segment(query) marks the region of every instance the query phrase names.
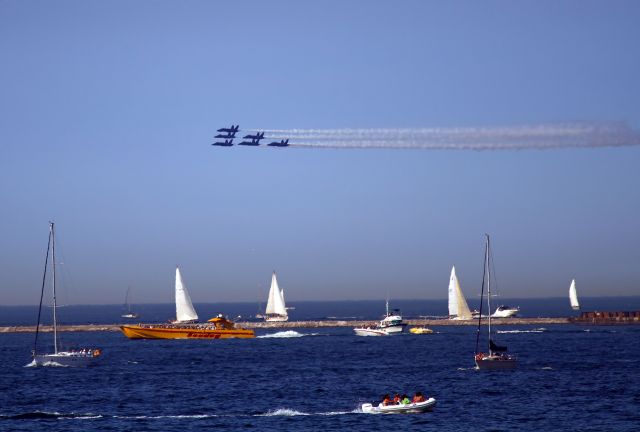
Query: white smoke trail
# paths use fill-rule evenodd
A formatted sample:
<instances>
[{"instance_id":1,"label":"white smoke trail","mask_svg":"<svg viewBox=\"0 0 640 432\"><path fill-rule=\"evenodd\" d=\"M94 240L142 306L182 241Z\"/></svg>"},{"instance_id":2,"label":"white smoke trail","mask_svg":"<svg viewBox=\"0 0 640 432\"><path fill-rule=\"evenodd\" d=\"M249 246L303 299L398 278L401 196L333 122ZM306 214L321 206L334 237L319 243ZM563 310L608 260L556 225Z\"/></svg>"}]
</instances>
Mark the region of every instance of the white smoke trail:
<instances>
[{"instance_id":1,"label":"white smoke trail","mask_svg":"<svg viewBox=\"0 0 640 432\"><path fill-rule=\"evenodd\" d=\"M264 130L267 139L274 140L290 139L290 147L309 148L387 148L391 149L412 148L419 149L496 150L519 149L540 149L629 146L640 145L640 132L632 129L623 123L564 123L521 126L449 128L355 129L316 129Z\"/></svg>"}]
</instances>

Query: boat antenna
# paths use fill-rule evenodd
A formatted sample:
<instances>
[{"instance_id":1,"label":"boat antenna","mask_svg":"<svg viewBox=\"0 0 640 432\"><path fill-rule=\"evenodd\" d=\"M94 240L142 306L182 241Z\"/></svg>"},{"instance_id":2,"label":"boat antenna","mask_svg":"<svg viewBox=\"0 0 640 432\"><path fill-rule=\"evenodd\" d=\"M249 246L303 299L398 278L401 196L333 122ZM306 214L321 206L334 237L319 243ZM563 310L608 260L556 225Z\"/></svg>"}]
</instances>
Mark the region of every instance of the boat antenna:
<instances>
[{"instance_id":1,"label":"boat antenna","mask_svg":"<svg viewBox=\"0 0 640 432\"><path fill-rule=\"evenodd\" d=\"M50 222L50 230L48 240L47 250L46 254L45 261L43 276L41 290L41 295L40 299L38 316L35 337L33 355L35 356L37 348L37 344L39 332L39 328L41 320L41 315L43 299L46 280L47 266L49 258L49 250L50 252L52 234L53 224L54 223Z\"/></svg>"},{"instance_id":2,"label":"boat antenna","mask_svg":"<svg viewBox=\"0 0 640 432\"><path fill-rule=\"evenodd\" d=\"M478 324L476 338L476 343L475 352L477 355L478 351L479 341L482 316L483 304L483 298L487 267L486 264L488 257L488 235L486 234L486 239L485 256L483 268L483 275L481 291L480 307L478 320Z\"/></svg>"}]
</instances>

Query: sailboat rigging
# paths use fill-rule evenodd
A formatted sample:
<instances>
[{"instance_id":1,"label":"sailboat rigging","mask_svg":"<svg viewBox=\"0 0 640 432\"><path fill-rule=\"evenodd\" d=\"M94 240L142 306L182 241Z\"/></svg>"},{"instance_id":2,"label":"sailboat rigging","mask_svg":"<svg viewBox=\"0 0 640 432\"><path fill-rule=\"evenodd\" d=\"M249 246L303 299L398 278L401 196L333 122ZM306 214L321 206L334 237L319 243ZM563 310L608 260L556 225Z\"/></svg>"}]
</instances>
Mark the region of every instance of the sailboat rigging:
<instances>
[{"instance_id":1,"label":"sailboat rigging","mask_svg":"<svg viewBox=\"0 0 640 432\"><path fill-rule=\"evenodd\" d=\"M130 291L130 287L128 287L127 290L125 298L124 308L125 312L121 315L122 318L133 319L135 319L139 317L139 316L136 312L132 312L131 307L129 300Z\"/></svg>"},{"instance_id":2,"label":"sailboat rigging","mask_svg":"<svg viewBox=\"0 0 640 432\"><path fill-rule=\"evenodd\" d=\"M55 233L54 222L49 222L49 235L43 275L39 308L34 345L32 353L33 361L33 365L38 366L84 366L92 363L100 357L101 349L76 349L63 351L59 349L57 311L56 288L56 266L55 243ZM38 340L41 324L43 302L46 285L47 275L47 269L50 264L52 272L53 330L53 341L54 349L53 353L38 353Z\"/></svg>"},{"instance_id":3,"label":"sailboat rigging","mask_svg":"<svg viewBox=\"0 0 640 432\"><path fill-rule=\"evenodd\" d=\"M491 314L489 313L487 317L488 321L488 354L479 351L480 334L482 321L482 302L484 294L485 284L487 289L487 306L490 313L491 309L491 281L490 252L490 242L489 235L485 233L486 239L484 265L481 293L480 310L480 315L478 319L475 353L475 362L478 369L489 370L514 369L517 364L517 360L515 356L507 354L507 347L497 345L493 340L491 334Z\"/></svg>"}]
</instances>

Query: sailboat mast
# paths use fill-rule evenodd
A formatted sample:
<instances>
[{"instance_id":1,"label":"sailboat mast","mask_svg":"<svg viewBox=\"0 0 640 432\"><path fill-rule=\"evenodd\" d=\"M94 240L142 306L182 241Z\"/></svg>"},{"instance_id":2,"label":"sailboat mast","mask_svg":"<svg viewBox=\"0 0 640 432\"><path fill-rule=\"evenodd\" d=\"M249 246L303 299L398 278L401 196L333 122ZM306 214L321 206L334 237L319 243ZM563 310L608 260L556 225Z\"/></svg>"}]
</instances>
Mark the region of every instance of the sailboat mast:
<instances>
[{"instance_id":1,"label":"sailboat mast","mask_svg":"<svg viewBox=\"0 0 640 432\"><path fill-rule=\"evenodd\" d=\"M488 316L488 324L489 346L489 352L491 355L491 316L492 312L490 300L491 296L490 287L490 278L491 280L490 271L489 259L490 251L490 241L489 236L490 235L486 234L486 255L485 260L487 280L487 294Z\"/></svg>"},{"instance_id":2,"label":"sailboat mast","mask_svg":"<svg viewBox=\"0 0 640 432\"><path fill-rule=\"evenodd\" d=\"M58 353L57 332L57 318L56 311L57 307L56 298L56 272L55 249L55 241L54 224L52 221L50 224L51 229L52 247L52 253L53 287L53 319L54 341L54 353L57 354Z\"/></svg>"},{"instance_id":3,"label":"sailboat mast","mask_svg":"<svg viewBox=\"0 0 640 432\"><path fill-rule=\"evenodd\" d=\"M486 278L486 272L487 268L486 264L488 252L488 250L485 246L485 264L483 267L483 275L481 288L481 292L480 307L478 317L478 324L476 338L476 342L475 353L478 354L479 341L481 326L483 307L483 302L484 290Z\"/></svg>"},{"instance_id":4,"label":"sailboat mast","mask_svg":"<svg viewBox=\"0 0 640 432\"><path fill-rule=\"evenodd\" d=\"M35 355L37 351L37 345L39 332L39 328L41 320L42 302L43 302L44 292L46 282L47 264L48 266L50 247L51 249L52 233L52 228L50 224L50 231L48 239L47 252L46 252L44 269L41 290L41 295L40 299L38 316L35 337L33 354Z\"/></svg>"}]
</instances>

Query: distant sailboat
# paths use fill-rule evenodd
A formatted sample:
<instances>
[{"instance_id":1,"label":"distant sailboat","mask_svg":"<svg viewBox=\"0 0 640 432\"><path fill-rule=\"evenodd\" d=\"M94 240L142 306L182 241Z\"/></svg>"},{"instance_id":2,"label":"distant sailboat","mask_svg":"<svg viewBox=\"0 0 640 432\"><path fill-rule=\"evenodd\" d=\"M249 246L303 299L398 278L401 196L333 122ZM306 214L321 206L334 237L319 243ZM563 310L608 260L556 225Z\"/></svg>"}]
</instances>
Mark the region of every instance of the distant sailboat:
<instances>
[{"instance_id":1,"label":"distant sailboat","mask_svg":"<svg viewBox=\"0 0 640 432\"><path fill-rule=\"evenodd\" d=\"M516 368L517 360L515 356L507 354L507 347L498 345L493 341L491 331L491 321L492 315L488 314L488 354L479 351L480 334L482 317L482 299L484 295L484 288L487 287L487 306L489 311L491 311L491 285L490 244L489 235L486 235L486 242L485 255L480 307L480 316L478 320L477 334L475 352L475 362L478 369L483 370L499 370L512 369Z\"/></svg>"},{"instance_id":2,"label":"distant sailboat","mask_svg":"<svg viewBox=\"0 0 640 432\"><path fill-rule=\"evenodd\" d=\"M573 279L570 286L569 291L569 297L571 306L573 310L580 310L580 306L578 301L576 287L575 279Z\"/></svg>"},{"instance_id":3,"label":"distant sailboat","mask_svg":"<svg viewBox=\"0 0 640 432\"><path fill-rule=\"evenodd\" d=\"M465 298L461 290L460 285L455 272L455 266L453 266L451 271L450 280L448 291L448 306L450 319L463 320L472 319L472 315Z\"/></svg>"},{"instance_id":4,"label":"distant sailboat","mask_svg":"<svg viewBox=\"0 0 640 432\"><path fill-rule=\"evenodd\" d=\"M129 302L130 287L128 287L127 290L125 298L124 308L125 312L120 316L123 318L131 319L135 319L139 317L139 315L131 310L131 305Z\"/></svg>"},{"instance_id":5,"label":"distant sailboat","mask_svg":"<svg viewBox=\"0 0 640 432\"><path fill-rule=\"evenodd\" d=\"M265 314L265 320L271 322L282 322L289 320L284 298L284 289L279 288L275 271L272 274L272 279Z\"/></svg>"},{"instance_id":6,"label":"distant sailboat","mask_svg":"<svg viewBox=\"0 0 640 432\"><path fill-rule=\"evenodd\" d=\"M176 319L175 323L177 324L194 322L198 320L198 316L194 308L191 300L182 278L179 267L176 267L175 286Z\"/></svg>"},{"instance_id":7,"label":"distant sailboat","mask_svg":"<svg viewBox=\"0 0 640 432\"><path fill-rule=\"evenodd\" d=\"M101 349L76 349L63 351L59 349L57 313L56 292L56 267L55 244L55 236L54 223L50 221L49 237L47 249L40 301L40 306L39 310L35 336L34 348L32 352L34 366L83 366L91 364L97 360L101 354ZM50 264L52 272L53 328L53 333L54 353L38 353L38 339L41 321L42 307L46 281L47 269ZM51 250L51 259L49 259L49 253Z\"/></svg>"}]
</instances>

